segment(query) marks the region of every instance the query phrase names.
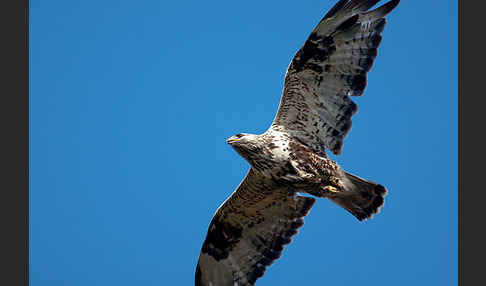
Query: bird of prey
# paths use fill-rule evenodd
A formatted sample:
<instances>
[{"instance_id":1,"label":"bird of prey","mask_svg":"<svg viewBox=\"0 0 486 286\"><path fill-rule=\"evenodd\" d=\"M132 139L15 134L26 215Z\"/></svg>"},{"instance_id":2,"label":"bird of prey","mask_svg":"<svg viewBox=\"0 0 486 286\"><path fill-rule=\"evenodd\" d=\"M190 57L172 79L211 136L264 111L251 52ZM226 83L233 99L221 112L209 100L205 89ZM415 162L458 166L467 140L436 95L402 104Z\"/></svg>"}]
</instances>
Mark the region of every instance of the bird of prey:
<instances>
[{"instance_id":1,"label":"bird of prey","mask_svg":"<svg viewBox=\"0 0 486 286\"><path fill-rule=\"evenodd\" d=\"M380 210L387 190L381 185L351 174L341 169L338 164L326 156L326 149L337 155L341 153L344 139L351 127L351 119L358 107L349 97L362 95L367 83L367 73L371 68L382 38L381 34L385 26L385 16L398 5L399 0L392 0L373 10L369 10L380 0L339 0L318 24L291 61L285 76L283 93L277 113L271 126L264 134L256 135L243 133L232 136L227 141L251 166L249 172L234 192L217 210L210 224L201 251L195 273L195 286L232 286L254 285L257 279L263 275L267 267L280 257L284 247L303 224L303 220L315 202L315 198L326 198L347 210L359 220L370 218ZM310 196L302 196L303 192Z\"/></svg>"}]
</instances>

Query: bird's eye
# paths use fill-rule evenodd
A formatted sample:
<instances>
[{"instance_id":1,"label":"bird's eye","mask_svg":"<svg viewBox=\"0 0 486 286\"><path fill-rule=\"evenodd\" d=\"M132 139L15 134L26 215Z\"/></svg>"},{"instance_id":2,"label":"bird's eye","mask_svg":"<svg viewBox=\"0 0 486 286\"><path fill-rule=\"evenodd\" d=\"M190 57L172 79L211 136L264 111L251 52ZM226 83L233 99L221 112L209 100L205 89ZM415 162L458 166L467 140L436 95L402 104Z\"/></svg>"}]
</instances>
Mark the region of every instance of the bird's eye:
<instances>
[{"instance_id":1,"label":"bird's eye","mask_svg":"<svg viewBox=\"0 0 486 286\"><path fill-rule=\"evenodd\" d=\"M239 138L243 137L243 134L239 133L240 134L236 134L235 137Z\"/></svg>"}]
</instances>

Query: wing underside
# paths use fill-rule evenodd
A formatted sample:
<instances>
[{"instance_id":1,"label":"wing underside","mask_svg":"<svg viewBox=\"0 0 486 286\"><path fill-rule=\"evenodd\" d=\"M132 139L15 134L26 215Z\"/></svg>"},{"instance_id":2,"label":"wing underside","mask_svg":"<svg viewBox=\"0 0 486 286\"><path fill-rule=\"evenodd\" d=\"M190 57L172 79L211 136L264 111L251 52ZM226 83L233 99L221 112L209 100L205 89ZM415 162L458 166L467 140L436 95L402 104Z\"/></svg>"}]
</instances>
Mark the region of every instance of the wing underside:
<instances>
[{"instance_id":1,"label":"wing underside","mask_svg":"<svg viewBox=\"0 0 486 286\"><path fill-rule=\"evenodd\" d=\"M341 0L331 9L315 28L303 46L295 55L287 71L282 99L272 127L282 127L308 145L319 151L324 145L335 154L341 154L344 139L351 128L352 123L351 118L357 111L357 106L349 97L362 95L367 83L367 75L373 64L382 38L381 34L385 26L385 16L395 8L399 1L393 0L373 10L367 11L380 0L357 0L345 1Z\"/></svg>"},{"instance_id":2,"label":"wing underside","mask_svg":"<svg viewBox=\"0 0 486 286\"><path fill-rule=\"evenodd\" d=\"M284 246L290 242L292 237L303 224L303 218L309 211L316 199L298 196L285 187L278 187L255 172L251 169L246 177L232 195L218 210L211 221L206 238L202 247L196 270L195 285L199 286L254 285L255 281L264 274L266 267L270 265L281 256Z\"/></svg>"}]
</instances>

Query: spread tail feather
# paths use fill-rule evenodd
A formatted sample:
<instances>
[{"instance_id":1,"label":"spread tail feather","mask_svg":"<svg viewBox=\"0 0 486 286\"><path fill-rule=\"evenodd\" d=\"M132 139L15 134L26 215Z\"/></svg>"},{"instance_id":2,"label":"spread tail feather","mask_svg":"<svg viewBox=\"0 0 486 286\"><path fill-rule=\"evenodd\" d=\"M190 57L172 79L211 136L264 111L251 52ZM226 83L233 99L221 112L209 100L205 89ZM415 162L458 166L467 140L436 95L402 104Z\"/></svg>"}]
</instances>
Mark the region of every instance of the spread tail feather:
<instances>
[{"instance_id":1,"label":"spread tail feather","mask_svg":"<svg viewBox=\"0 0 486 286\"><path fill-rule=\"evenodd\" d=\"M375 214L379 212L384 203L384 197L387 193L386 188L381 185L361 178L352 174L343 171L342 183L343 181L344 190L329 197L328 198L335 203L347 210L356 217L360 221L370 218Z\"/></svg>"}]
</instances>

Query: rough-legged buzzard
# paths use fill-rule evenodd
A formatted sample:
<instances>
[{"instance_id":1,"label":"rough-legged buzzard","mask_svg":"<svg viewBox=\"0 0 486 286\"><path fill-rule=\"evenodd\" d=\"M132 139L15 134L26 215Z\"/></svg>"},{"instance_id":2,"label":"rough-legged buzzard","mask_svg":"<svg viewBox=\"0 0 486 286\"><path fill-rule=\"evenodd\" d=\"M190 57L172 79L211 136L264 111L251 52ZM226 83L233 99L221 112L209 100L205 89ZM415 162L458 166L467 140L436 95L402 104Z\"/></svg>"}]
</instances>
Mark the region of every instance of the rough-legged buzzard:
<instances>
[{"instance_id":1,"label":"rough-legged buzzard","mask_svg":"<svg viewBox=\"0 0 486 286\"><path fill-rule=\"evenodd\" d=\"M322 19L293 59L286 73L283 94L277 114L270 128L262 135L238 134L226 140L251 166L249 172L234 193L219 207L210 224L200 255L195 276L195 285L214 286L254 285L255 281L264 274L266 267L281 256L284 245L290 243L292 237L303 224L303 220L315 202L314 198L301 196L297 193L306 193L319 198L327 198L347 210L359 220L367 219L379 211L387 191L383 186L348 173L326 156L325 149L340 155L344 139L351 127L351 118L358 108L349 96L360 96L364 91L367 80L367 73L371 68L382 38L381 34L385 26L385 16L399 4L398 0L391 1L373 10L367 11L380 0L340 0Z\"/></svg>"}]
</instances>

